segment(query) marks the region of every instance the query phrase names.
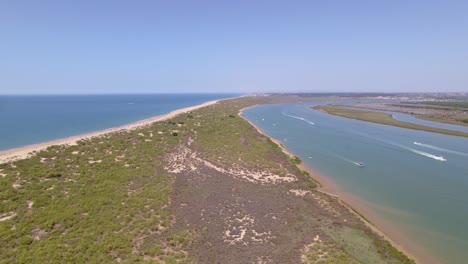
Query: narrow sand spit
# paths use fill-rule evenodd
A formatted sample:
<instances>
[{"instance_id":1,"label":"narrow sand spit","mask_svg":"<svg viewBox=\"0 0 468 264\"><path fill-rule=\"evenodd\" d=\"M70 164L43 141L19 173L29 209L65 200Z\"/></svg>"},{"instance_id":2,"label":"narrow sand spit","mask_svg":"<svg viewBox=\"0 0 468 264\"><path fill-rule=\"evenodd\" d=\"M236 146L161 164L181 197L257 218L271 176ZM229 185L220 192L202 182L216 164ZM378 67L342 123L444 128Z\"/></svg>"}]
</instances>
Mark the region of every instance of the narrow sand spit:
<instances>
[{"instance_id":1,"label":"narrow sand spit","mask_svg":"<svg viewBox=\"0 0 468 264\"><path fill-rule=\"evenodd\" d=\"M340 202L358 217L370 228L375 232L382 236L396 248L401 251L406 255L413 259L418 263L438 263L431 255L429 252L413 242L400 231L387 221L378 216L370 207L366 206L366 202L345 192L335 183L328 178L309 167L303 163L302 163L297 166L303 170L308 172L314 180L317 180L320 186L318 190L323 193L338 198ZM244 108L237 114L248 122L261 134L269 138L281 148L284 153L290 157L296 156L282 144L281 141L267 135L264 131L249 120L242 116L243 111L248 108ZM291 193L299 196L306 195L301 192L296 190L291 190ZM363 213L368 219L362 217L358 212ZM372 223L368 222L369 218Z\"/></svg>"},{"instance_id":2,"label":"narrow sand spit","mask_svg":"<svg viewBox=\"0 0 468 264\"><path fill-rule=\"evenodd\" d=\"M83 139L87 139L100 136L111 133L123 130L130 130L149 125L155 122L166 120L174 117L178 115L204 107L215 104L221 100L213 100L198 105L175 110L167 114L157 116L139 121L126 125L122 126L79 135L51 141L7 150L3 151L0 151L0 164L8 162L13 161L24 159L29 157L33 155L32 152L46 149L48 147L55 145L74 145L78 141Z\"/></svg>"}]
</instances>

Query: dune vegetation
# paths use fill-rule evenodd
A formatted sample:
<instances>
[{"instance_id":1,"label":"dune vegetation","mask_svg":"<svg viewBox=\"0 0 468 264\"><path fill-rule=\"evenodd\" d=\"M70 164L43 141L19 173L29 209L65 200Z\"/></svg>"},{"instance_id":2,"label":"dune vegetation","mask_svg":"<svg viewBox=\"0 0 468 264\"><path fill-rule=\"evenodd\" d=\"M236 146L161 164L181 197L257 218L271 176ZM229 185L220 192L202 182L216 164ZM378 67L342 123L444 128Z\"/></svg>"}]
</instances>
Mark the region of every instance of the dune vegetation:
<instances>
[{"instance_id":1,"label":"dune vegetation","mask_svg":"<svg viewBox=\"0 0 468 264\"><path fill-rule=\"evenodd\" d=\"M337 199L318 190L316 182L296 166L301 161L283 153L280 147L260 133L238 114L241 109L258 104L283 100L268 98L239 98L222 102L179 115L174 118L131 130L123 130L101 136L79 141L77 145L52 146L27 159L0 164L1 203L0 208L0 263L105 263L114 262L137 263L245 263L249 262L274 263L415 263L366 225L363 220Z\"/></svg>"}]
</instances>

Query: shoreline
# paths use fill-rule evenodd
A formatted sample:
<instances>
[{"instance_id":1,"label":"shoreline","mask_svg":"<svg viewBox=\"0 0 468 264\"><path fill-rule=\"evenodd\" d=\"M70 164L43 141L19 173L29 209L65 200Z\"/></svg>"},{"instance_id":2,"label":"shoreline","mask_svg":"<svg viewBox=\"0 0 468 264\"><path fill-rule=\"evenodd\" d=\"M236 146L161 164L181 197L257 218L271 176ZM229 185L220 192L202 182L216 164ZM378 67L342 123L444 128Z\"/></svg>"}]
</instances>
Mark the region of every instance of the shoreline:
<instances>
[{"instance_id":1,"label":"shoreline","mask_svg":"<svg viewBox=\"0 0 468 264\"><path fill-rule=\"evenodd\" d=\"M25 146L4 150L0 151L0 164L11 162L28 158L35 155L31 152L37 152L45 149L51 146L58 145L75 145L77 141L101 136L123 130L130 130L149 125L155 122L163 121L184 113L215 104L222 100L231 99L233 98L228 98L224 99L212 100L196 105L174 110L168 113L144 119L128 124L120 126L77 135L53 140Z\"/></svg>"},{"instance_id":2,"label":"shoreline","mask_svg":"<svg viewBox=\"0 0 468 264\"><path fill-rule=\"evenodd\" d=\"M311 175L311 179L315 181L318 185L318 191L336 198L346 207L366 224L370 228L375 232L382 236L396 248L418 263L438 263L429 255L411 241L409 239L405 239L403 234L384 220L380 218L373 212L369 203L340 189L339 185L334 182L324 175L302 162L296 166L300 169L306 171ZM35 155L34 151L41 151L51 146L60 145L74 145L80 140L93 138L120 131L131 130L169 119L181 114L212 105L224 100L233 99L231 98L212 100L196 105L174 110L168 113L148 118L124 125L68 137L6 150L0 151L0 164L7 163L29 158ZM295 154L285 147L280 140L269 136L262 130L249 120L242 116L243 110L257 106L254 105L246 108L241 109L238 115L245 120L261 134L267 137L280 147L285 154L294 158ZM408 249L416 253L417 257L413 254L408 252ZM392 240L389 236L399 241Z\"/></svg>"},{"instance_id":3,"label":"shoreline","mask_svg":"<svg viewBox=\"0 0 468 264\"><path fill-rule=\"evenodd\" d=\"M416 242L412 241L408 238L396 227L378 215L372 208L371 203L342 190L338 184L333 181L328 177L307 165L303 161L296 166L302 170L306 171L311 175L311 179L318 183L318 191L336 198L340 201L339 202L364 222L368 227L379 235L383 237L394 247L406 255L417 263L440 263L425 249L416 244ZM242 116L244 110L256 106L256 105L242 109L238 114L257 130L261 134L267 137L280 147L285 154L291 157L295 157L294 153L285 147L281 141L268 135L260 128L252 122Z\"/></svg>"},{"instance_id":4,"label":"shoreline","mask_svg":"<svg viewBox=\"0 0 468 264\"><path fill-rule=\"evenodd\" d=\"M468 123L467 123L460 121L453 120L440 118L441 117L436 117L428 116L427 114L419 113L416 112L412 114L412 111L408 109L415 109L413 108L408 108L405 106L398 106L398 104L390 104L390 105L382 107L382 108L369 106L353 105L353 107L361 109L370 110L385 111L405 114L413 116L419 119L442 123L445 124L460 126L464 127L468 127ZM442 111L456 111L456 107L451 110L433 109L427 108L429 110ZM415 108L420 110L427 109L425 108ZM395 109L391 107L399 108L401 109ZM390 109L385 109L387 107Z\"/></svg>"},{"instance_id":5,"label":"shoreline","mask_svg":"<svg viewBox=\"0 0 468 264\"><path fill-rule=\"evenodd\" d=\"M391 126L428 132L432 133L436 133L445 135L463 137L468 137L468 133L460 131L417 124L398 120L393 117L393 115L384 112L380 112L373 110L359 109L355 109L351 107L338 105L332 105L320 105L312 107L312 109L321 111L330 115L333 115L345 118L353 119L362 121Z\"/></svg>"}]
</instances>

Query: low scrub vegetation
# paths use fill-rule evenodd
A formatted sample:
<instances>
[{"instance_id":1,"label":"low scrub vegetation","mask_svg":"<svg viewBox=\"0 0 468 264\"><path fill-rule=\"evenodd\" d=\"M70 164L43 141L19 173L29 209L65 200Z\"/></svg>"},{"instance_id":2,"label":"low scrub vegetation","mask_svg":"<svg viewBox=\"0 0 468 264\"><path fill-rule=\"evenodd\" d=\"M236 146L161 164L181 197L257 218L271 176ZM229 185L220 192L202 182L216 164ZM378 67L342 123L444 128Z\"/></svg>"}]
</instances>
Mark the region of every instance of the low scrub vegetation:
<instances>
[{"instance_id":1,"label":"low scrub vegetation","mask_svg":"<svg viewBox=\"0 0 468 264\"><path fill-rule=\"evenodd\" d=\"M245 120L238 116L239 110L260 103L289 101L283 98L244 98L225 101L178 116L169 120L133 130L125 130L81 141L76 145L50 147L30 158L14 162L0 164L1 177L0 182L0 263L107 263L111 262L142 263L191 263L197 261L189 254L191 246L205 239L201 236L210 230L198 230L190 226L179 225L171 209L171 197L174 193L176 175L167 172L165 158L183 143L192 142L191 147L204 159L217 166L227 168L234 165L285 174L304 175L305 180L295 183L286 183L279 189L274 185L261 187L267 195L282 195L291 201L292 197L297 197L300 205L308 209L299 211L304 215L300 222L288 222L286 226L312 240L312 234L305 234L303 230L320 231L322 244L311 245L304 254L303 262L317 261L317 256L326 252L330 252L329 263L346 263L365 260L376 259L391 263L414 263L379 236L365 229L363 224L335 199L316 190L316 182L306 179L311 175L295 166L302 162L297 156L291 159L282 152L281 148L265 136L260 134ZM355 257L360 253L339 241L355 241L356 237L364 241L359 250L370 251L361 259ZM334 228L344 224L353 230ZM259 186L248 185L258 192ZM311 209L318 210L319 215L314 215ZM287 190L293 187L298 189L293 192ZM302 200L306 195L309 203Z\"/></svg>"}]
</instances>

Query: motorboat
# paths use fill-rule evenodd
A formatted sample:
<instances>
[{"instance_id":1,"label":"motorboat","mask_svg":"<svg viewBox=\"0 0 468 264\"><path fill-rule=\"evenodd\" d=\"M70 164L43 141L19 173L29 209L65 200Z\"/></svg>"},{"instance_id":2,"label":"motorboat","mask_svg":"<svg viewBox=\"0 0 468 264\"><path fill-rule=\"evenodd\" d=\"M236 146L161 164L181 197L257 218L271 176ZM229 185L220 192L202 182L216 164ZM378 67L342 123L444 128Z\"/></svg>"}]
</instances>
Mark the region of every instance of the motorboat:
<instances>
[{"instance_id":1,"label":"motorboat","mask_svg":"<svg viewBox=\"0 0 468 264\"><path fill-rule=\"evenodd\" d=\"M362 162L355 162L356 165L360 167L364 167L366 165Z\"/></svg>"}]
</instances>

